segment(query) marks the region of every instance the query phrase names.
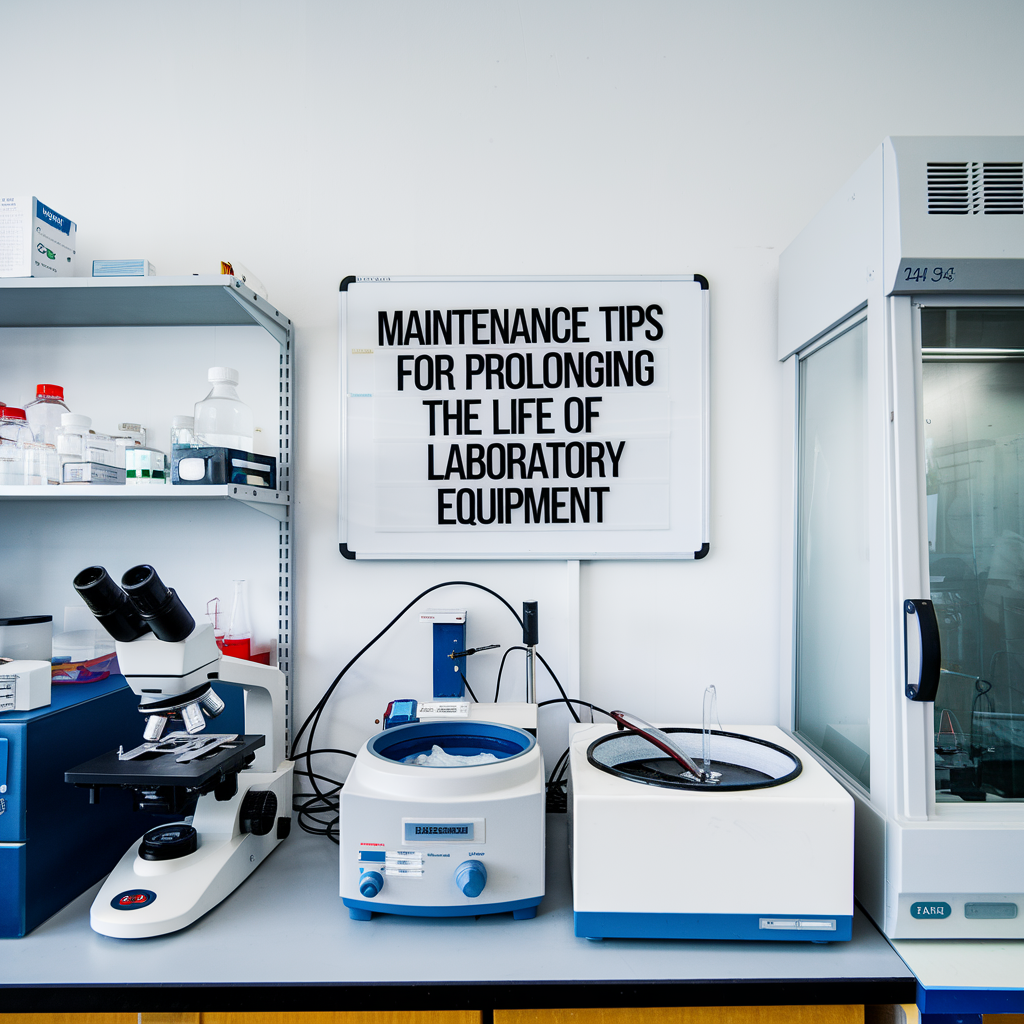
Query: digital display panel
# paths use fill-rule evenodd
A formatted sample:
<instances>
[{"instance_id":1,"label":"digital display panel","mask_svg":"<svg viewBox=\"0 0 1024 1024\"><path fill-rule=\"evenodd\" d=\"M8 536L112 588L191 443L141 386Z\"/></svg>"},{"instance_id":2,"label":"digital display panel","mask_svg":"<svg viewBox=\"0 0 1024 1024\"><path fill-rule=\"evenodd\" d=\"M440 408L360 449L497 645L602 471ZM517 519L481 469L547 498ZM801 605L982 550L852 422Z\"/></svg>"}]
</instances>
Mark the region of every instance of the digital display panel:
<instances>
[{"instance_id":1,"label":"digital display panel","mask_svg":"<svg viewBox=\"0 0 1024 1024\"><path fill-rule=\"evenodd\" d=\"M437 841L444 842L470 842L475 840L476 825L475 821L449 822L415 822L405 821L404 826L404 841L408 843Z\"/></svg>"}]
</instances>

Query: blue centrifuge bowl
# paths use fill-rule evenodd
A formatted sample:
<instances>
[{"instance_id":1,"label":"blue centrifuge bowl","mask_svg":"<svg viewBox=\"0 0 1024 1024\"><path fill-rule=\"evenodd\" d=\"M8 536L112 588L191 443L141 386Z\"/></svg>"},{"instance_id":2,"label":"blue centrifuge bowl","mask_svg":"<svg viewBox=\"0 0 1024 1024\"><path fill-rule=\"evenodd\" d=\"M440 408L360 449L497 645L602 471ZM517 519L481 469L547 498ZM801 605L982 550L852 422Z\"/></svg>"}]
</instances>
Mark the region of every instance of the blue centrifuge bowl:
<instances>
[{"instance_id":1,"label":"blue centrifuge bowl","mask_svg":"<svg viewBox=\"0 0 1024 1024\"><path fill-rule=\"evenodd\" d=\"M412 723L396 727L380 733L368 741L368 751L383 760L400 763L419 754L429 754L435 744L451 754L471 756L486 752L492 753L501 761L521 756L534 748L537 740L529 733L517 727L485 722L452 721ZM433 770L438 770L441 766L434 766ZM475 766L486 768L487 764Z\"/></svg>"}]
</instances>

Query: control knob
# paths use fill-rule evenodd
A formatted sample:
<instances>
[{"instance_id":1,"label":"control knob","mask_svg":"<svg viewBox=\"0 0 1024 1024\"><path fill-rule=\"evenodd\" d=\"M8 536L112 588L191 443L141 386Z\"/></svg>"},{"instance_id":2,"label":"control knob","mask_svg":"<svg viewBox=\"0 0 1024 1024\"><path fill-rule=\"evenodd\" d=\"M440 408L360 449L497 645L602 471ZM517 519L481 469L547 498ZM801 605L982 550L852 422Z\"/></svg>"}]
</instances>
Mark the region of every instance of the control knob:
<instances>
[{"instance_id":1,"label":"control knob","mask_svg":"<svg viewBox=\"0 0 1024 1024\"><path fill-rule=\"evenodd\" d=\"M267 835L275 825L278 803L276 794L270 790L249 790L243 799L240 811L240 830L244 833L249 833L259 836Z\"/></svg>"},{"instance_id":2,"label":"control knob","mask_svg":"<svg viewBox=\"0 0 1024 1024\"><path fill-rule=\"evenodd\" d=\"M364 898L371 899L375 897L382 889L384 882L383 876L378 871L367 871L360 874L359 885L359 892Z\"/></svg>"},{"instance_id":3,"label":"control knob","mask_svg":"<svg viewBox=\"0 0 1024 1024\"><path fill-rule=\"evenodd\" d=\"M461 863L456 870L455 875L456 884L466 897L475 898L481 894L485 887L487 879L487 873L483 863L478 860L468 860Z\"/></svg>"}]
</instances>

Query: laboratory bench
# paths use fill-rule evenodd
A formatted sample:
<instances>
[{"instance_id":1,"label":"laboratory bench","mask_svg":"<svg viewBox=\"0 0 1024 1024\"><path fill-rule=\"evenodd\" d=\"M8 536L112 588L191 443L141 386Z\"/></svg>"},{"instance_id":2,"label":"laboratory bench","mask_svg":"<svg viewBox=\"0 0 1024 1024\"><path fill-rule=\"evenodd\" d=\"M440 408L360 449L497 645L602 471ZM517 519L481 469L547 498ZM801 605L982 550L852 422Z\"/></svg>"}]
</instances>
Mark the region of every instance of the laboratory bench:
<instances>
[{"instance_id":1,"label":"laboratory bench","mask_svg":"<svg viewBox=\"0 0 1024 1024\"><path fill-rule=\"evenodd\" d=\"M982 1015L1024 1014L1024 943L1017 941L977 940L894 940L892 944L917 977L917 1005L921 1013L921 1024L928 1024L932 1020L939 1022L955 1017L965 1024L981 1024Z\"/></svg>"},{"instance_id":2,"label":"laboratory bench","mask_svg":"<svg viewBox=\"0 0 1024 1024\"><path fill-rule=\"evenodd\" d=\"M369 922L351 921L338 893L338 848L327 840L295 831L250 878L210 913L182 932L150 939L120 940L97 935L89 926L89 908L97 885L24 937L0 943L0 1004L5 1012L116 1012L402 1010L876 1004L913 1003L917 986L913 974L866 917L857 910L851 942L824 944L780 942L751 943L662 940L590 940L574 938L565 815L548 815L547 894L534 920L514 921L511 914L441 919L377 915ZM707 876L697 884L715 885L714 864L687 868Z\"/></svg>"}]
</instances>

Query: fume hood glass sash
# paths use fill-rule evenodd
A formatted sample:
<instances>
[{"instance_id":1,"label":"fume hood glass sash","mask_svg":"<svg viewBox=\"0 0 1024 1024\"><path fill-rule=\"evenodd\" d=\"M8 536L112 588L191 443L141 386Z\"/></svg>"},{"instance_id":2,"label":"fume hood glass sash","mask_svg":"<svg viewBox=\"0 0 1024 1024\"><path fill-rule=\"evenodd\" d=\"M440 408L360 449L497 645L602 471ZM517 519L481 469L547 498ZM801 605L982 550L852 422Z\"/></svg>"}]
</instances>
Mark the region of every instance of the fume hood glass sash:
<instances>
[{"instance_id":1,"label":"fume hood glass sash","mask_svg":"<svg viewBox=\"0 0 1024 1024\"><path fill-rule=\"evenodd\" d=\"M799 736L848 772L866 789L870 789L869 688L870 669L869 512L867 505L869 461L868 428L868 322L862 313L823 345L800 359L798 388L795 680L795 729Z\"/></svg>"},{"instance_id":2,"label":"fume hood glass sash","mask_svg":"<svg viewBox=\"0 0 1024 1024\"><path fill-rule=\"evenodd\" d=\"M924 478L929 586L938 619L942 649L942 669L932 725L936 805L938 810L952 810L952 805L992 806L991 816L999 816L998 805L1024 802L1024 307L1004 305L918 305L915 311L922 356L921 396L924 448Z\"/></svg>"}]
</instances>

